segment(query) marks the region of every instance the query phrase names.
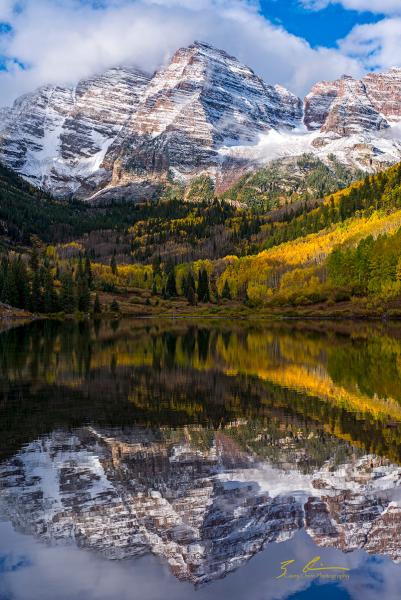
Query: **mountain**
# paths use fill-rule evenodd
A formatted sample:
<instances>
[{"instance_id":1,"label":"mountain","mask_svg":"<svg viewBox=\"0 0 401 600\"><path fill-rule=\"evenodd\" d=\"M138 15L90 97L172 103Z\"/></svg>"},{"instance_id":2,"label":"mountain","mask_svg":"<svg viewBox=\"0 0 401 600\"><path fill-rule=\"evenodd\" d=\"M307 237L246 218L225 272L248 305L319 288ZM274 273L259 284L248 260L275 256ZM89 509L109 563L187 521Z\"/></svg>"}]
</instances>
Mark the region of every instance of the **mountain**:
<instances>
[{"instance_id":1,"label":"mountain","mask_svg":"<svg viewBox=\"0 0 401 600\"><path fill-rule=\"evenodd\" d=\"M13 106L0 112L0 160L34 184L44 188L57 197L149 199L158 193L159 186L171 178L186 182L197 175L208 173L215 180L218 192L226 190L242 175L276 158L296 156L311 152L324 161L331 155L352 168L373 171L393 163L401 158L401 133L397 127L401 117L401 69L393 69L387 73L368 75L360 81L345 76L338 81L317 83L303 101L282 87L265 84L253 71L225 52L198 41L186 48L179 49L165 67L151 76L133 67L112 68L105 73L80 82L74 87L47 86L16 100Z\"/></svg>"},{"instance_id":2,"label":"mountain","mask_svg":"<svg viewBox=\"0 0 401 600\"><path fill-rule=\"evenodd\" d=\"M136 110L139 97L149 81L149 77L135 69L127 68L117 68L109 71L102 75L79 83L76 87L71 89L51 86L47 86L17 100L9 111L3 114L3 131L1 135L1 157L4 163L23 175L36 185L48 189L56 196L63 196L75 194L84 180L96 173L99 178L100 168L108 148L127 121Z\"/></svg>"},{"instance_id":3,"label":"mountain","mask_svg":"<svg viewBox=\"0 0 401 600\"><path fill-rule=\"evenodd\" d=\"M320 545L351 551L361 548L372 554L383 554L398 562L401 556L397 541L401 523L401 512L397 494L401 476L401 468L374 455L354 456L339 465L332 458L310 473L302 473L295 464L276 465L242 450L227 431L215 431L209 448L199 447L191 441L191 434L196 439L199 429L186 428L184 439L163 439L163 433L139 428L112 430L85 427L72 432L58 431L28 445L0 467L1 498L0 517L11 521L18 530L51 543L69 542L98 552L111 559L134 557L151 552L166 561L177 578L200 584L220 578L237 569L269 543L286 541L302 528ZM284 455L291 440L284 437L278 441L280 455Z\"/></svg>"}]
</instances>

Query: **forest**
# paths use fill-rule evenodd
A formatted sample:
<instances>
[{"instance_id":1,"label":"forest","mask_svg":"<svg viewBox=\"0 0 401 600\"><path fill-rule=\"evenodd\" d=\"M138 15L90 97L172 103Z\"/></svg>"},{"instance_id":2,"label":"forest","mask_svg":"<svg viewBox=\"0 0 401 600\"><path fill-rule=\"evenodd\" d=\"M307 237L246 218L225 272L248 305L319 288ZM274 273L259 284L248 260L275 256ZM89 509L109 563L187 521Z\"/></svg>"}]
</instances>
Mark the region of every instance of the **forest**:
<instances>
[{"instance_id":1,"label":"forest","mask_svg":"<svg viewBox=\"0 0 401 600\"><path fill-rule=\"evenodd\" d=\"M313 306L322 305L329 311L337 304L348 302L362 310L383 310L401 297L401 164L377 174L365 177L335 192L320 196L334 182L321 176L321 187L315 196L290 196L270 210L231 200L225 192L222 197L216 196L212 180L204 176L195 179L186 189L171 181L156 201L142 203L90 206L77 202L61 202L50 198L5 169L0 170L0 202L2 258L0 272L0 302L36 313L101 313L104 302L106 311L116 312L120 310L119 296L130 297L140 292L143 305L166 308L165 300L179 299L191 307L214 305L221 307L240 305L252 309ZM246 184L248 191L262 175L257 173L240 180L233 189L232 197ZM317 173L326 173L320 164L313 164L309 175L315 182ZM352 174L341 172L345 184ZM298 160L303 169L307 163L307 157Z\"/></svg>"}]
</instances>

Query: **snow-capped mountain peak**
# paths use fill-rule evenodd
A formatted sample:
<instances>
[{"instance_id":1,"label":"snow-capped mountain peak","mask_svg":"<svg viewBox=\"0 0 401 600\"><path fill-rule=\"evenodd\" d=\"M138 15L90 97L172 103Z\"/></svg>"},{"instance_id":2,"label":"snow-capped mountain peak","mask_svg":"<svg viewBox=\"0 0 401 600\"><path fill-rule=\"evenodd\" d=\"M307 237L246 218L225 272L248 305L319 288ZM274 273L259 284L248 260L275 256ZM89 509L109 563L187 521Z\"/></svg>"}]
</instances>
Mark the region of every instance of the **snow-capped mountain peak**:
<instances>
[{"instance_id":1,"label":"snow-capped mountain peak","mask_svg":"<svg viewBox=\"0 0 401 600\"><path fill-rule=\"evenodd\" d=\"M104 195L147 198L171 172L181 179L189 179L204 172L222 180L227 169L233 169L239 160L244 168L252 168L281 156L296 156L302 151L313 152L323 159L333 153L342 161L370 171L401 159L401 135L397 127L401 119L401 69L395 68L386 73L371 73L359 81L346 75L337 81L317 83L303 101L281 86L267 84L250 69L224 51L199 41L176 51L168 64L151 76L133 67L117 67L78 83L74 88L47 86L16 100L12 108L0 110L0 160L35 184L44 187L57 196L90 198Z\"/></svg>"}]
</instances>

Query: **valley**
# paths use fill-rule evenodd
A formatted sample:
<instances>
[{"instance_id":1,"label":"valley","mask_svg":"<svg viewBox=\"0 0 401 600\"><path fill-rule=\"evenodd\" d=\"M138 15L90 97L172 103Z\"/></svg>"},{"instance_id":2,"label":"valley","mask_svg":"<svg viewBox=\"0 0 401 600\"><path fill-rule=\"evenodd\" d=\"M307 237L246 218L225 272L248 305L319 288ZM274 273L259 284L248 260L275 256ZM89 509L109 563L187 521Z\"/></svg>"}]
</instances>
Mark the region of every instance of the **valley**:
<instances>
[{"instance_id":1,"label":"valley","mask_svg":"<svg viewBox=\"0 0 401 600\"><path fill-rule=\"evenodd\" d=\"M3 112L0 140L0 241L3 258L0 271L0 298L6 315L13 307L36 315L115 316L206 315L254 315L275 317L394 318L401 316L401 266L398 252L401 222L401 169L398 152L397 129L401 111L396 99L401 82L397 68L386 74L371 74L358 82L350 78L316 84L303 103L281 87L266 85L253 71L222 51L197 42L176 52L168 65L150 77L134 68L119 68L79 84L74 90L46 88L17 101L12 109ZM278 158L265 147L261 160L248 159L261 145L261 135L285 138L286 152ZM392 157L367 144L367 139L390 134ZM301 124L314 140L309 146L292 145ZM357 136L365 140L351 150L347 145ZM333 144L342 144L342 152L332 151Z\"/></svg>"}]
</instances>

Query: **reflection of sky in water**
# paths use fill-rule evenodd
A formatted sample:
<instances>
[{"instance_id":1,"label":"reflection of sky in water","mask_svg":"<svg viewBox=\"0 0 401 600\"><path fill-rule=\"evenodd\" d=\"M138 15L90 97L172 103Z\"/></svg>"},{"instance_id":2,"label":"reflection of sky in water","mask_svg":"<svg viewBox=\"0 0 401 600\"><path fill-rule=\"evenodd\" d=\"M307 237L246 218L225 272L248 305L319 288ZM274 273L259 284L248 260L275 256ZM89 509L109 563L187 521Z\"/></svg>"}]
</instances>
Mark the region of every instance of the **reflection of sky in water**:
<instances>
[{"instance_id":1,"label":"reflection of sky in water","mask_svg":"<svg viewBox=\"0 0 401 600\"><path fill-rule=\"evenodd\" d=\"M233 600L321 600L346 600L377 600L378 596L386 600L399 600L401 585L401 567L386 559L370 557L362 551L346 554L334 549L318 548L304 532L298 533L292 540L279 544L272 544L243 567L227 577L195 590L191 584L180 582L154 557L148 556L135 560L109 561L93 553L70 546L49 547L14 531L9 524L1 523L0 528L0 600L189 600L193 598L200 600L228 599ZM324 584L302 580L276 579L281 561L295 559L299 569L309 560L319 554L325 563L351 568L349 580L343 583Z\"/></svg>"}]
</instances>

